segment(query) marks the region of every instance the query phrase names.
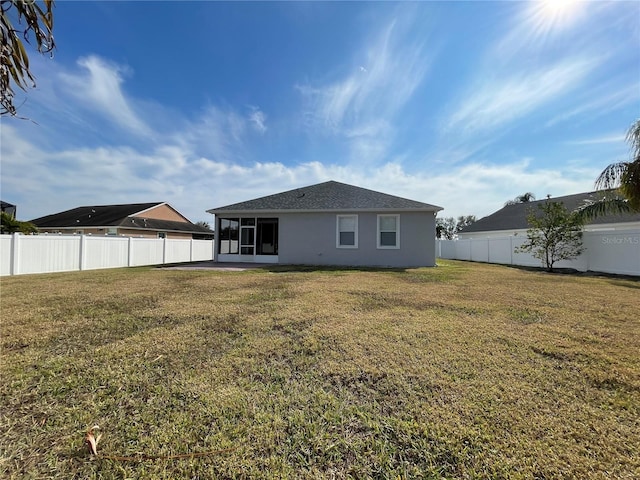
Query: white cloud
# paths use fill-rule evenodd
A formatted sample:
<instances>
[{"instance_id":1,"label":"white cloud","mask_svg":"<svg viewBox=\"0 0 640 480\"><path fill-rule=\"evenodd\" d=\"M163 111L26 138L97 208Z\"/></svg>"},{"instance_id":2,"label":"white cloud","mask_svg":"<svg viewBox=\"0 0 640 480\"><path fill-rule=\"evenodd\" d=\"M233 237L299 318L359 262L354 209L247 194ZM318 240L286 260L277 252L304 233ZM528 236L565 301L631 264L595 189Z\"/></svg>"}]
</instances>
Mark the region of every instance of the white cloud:
<instances>
[{"instance_id":1,"label":"white cloud","mask_svg":"<svg viewBox=\"0 0 640 480\"><path fill-rule=\"evenodd\" d=\"M215 106L208 106L200 116L188 121L182 121L176 129L169 137L170 141L180 146L184 151L194 155L207 155L222 161L240 161L243 157L243 146L247 130L247 119L232 108L224 110Z\"/></svg>"},{"instance_id":2,"label":"white cloud","mask_svg":"<svg viewBox=\"0 0 640 480\"><path fill-rule=\"evenodd\" d=\"M407 103L423 80L431 62L431 58L427 55L424 42L408 40L414 26L415 19L406 14L399 13L396 17L378 31L378 35L371 41L367 42L354 57L366 60L365 67L355 61L346 76L331 83L317 86L312 82L295 87L301 93L305 104L303 123L312 131L322 131L330 135L346 138L351 147L351 160L355 163L374 163L384 158L393 139L394 132L391 126L395 118Z\"/></svg>"},{"instance_id":3,"label":"white cloud","mask_svg":"<svg viewBox=\"0 0 640 480\"><path fill-rule=\"evenodd\" d=\"M589 59L579 58L561 62L549 68L513 74L503 78L492 78L470 88L470 92L460 99L445 124L445 130L457 133L476 133L494 130L517 119L524 117L561 95L577 87L591 70L599 63L599 59Z\"/></svg>"},{"instance_id":4,"label":"white cloud","mask_svg":"<svg viewBox=\"0 0 640 480\"><path fill-rule=\"evenodd\" d=\"M572 145L587 145L610 144L624 144L626 135L622 134L610 134L607 135L579 140L574 140L565 142L565 144Z\"/></svg>"},{"instance_id":5,"label":"white cloud","mask_svg":"<svg viewBox=\"0 0 640 480\"><path fill-rule=\"evenodd\" d=\"M151 130L134 110L131 103L122 90L123 74L128 72L128 68L107 62L102 58L93 55L79 59L77 63L83 70L80 74L62 73L60 75L68 95L73 96L86 107L91 107L97 112L108 118L114 123L125 129L143 135L151 135Z\"/></svg>"},{"instance_id":6,"label":"white cloud","mask_svg":"<svg viewBox=\"0 0 640 480\"><path fill-rule=\"evenodd\" d=\"M34 146L13 127L4 125L2 130L3 160L2 190L6 200L18 204L20 218L30 219L82 205L161 201L167 201L193 221L210 219L205 210L331 179L442 206L446 210L439 215L454 216L466 214L484 216L501 207L506 200L527 191L533 191L540 198L547 194L555 196L590 190L598 171L576 165L543 169L532 167L533 162L524 160L506 165L478 163L450 167L438 172L409 172L398 163L386 163L376 168L325 164L315 161L288 166L278 162L268 162L246 165L196 156L170 144L161 144L148 151L125 147L82 148L45 151Z\"/></svg>"},{"instance_id":7,"label":"white cloud","mask_svg":"<svg viewBox=\"0 0 640 480\"><path fill-rule=\"evenodd\" d=\"M315 90L319 102L317 114L328 127L340 129L356 126L363 121L367 123L373 118L381 118L388 119L404 106L422 80L430 62L426 57L422 44L408 43L399 21L393 21L383 29L378 38L364 49L366 53L360 54L367 58L368 69L359 68L344 79L333 84Z\"/></svg>"},{"instance_id":8,"label":"white cloud","mask_svg":"<svg viewBox=\"0 0 640 480\"><path fill-rule=\"evenodd\" d=\"M266 115L257 107L253 106L249 108L253 111L249 114L249 119L251 123L252 123L254 127L259 133L263 134L267 131L266 120Z\"/></svg>"},{"instance_id":9,"label":"white cloud","mask_svg":"<svg viewBox=\"0 0 640 480\"><path fill-rule=\"evenodd\" d=\"M591 119L617 110L627 105L640 102L640 89L637 82L626 86L622 86L618 83L608 82L606 84L582 92L579 105L555 116L545 123L545 127L551 127L562 122L582 117Z\"/></svg>"}]
</instances>

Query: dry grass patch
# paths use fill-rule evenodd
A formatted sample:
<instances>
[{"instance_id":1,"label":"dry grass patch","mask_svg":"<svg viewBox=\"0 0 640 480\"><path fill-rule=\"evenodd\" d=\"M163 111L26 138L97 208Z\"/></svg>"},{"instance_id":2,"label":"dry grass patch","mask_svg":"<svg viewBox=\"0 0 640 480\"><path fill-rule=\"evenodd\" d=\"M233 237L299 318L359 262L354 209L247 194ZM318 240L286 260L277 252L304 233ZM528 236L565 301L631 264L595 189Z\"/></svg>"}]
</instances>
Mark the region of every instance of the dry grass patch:
<instances>
[{"instance_id":1,"label":"dry grass patch","mask_svg":"<svg viewBox=\"0 0 640 480\"><path fill-rule=\"evenodd\" d=\"M488 265L447 262L435 269L400 270L280 269L246 272L182 271L143 268L3 278L0 407L0 475L7 478L628 478L640 477L640 333L638 281L549 274ZM82 442L85 430L98 423L104 436L98 448L105 455L170 455L233 448L228 452L197 458L127 462L89 457Z\"/></svg>"}]
</instances>

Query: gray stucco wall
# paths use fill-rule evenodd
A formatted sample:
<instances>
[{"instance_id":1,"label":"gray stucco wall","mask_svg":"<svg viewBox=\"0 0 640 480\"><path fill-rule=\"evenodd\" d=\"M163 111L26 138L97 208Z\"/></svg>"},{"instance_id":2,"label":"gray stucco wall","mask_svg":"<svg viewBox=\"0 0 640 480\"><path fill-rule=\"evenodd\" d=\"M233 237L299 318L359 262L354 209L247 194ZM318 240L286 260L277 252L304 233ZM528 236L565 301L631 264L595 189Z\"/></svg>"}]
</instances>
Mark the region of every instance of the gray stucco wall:
<instances>
[{"instance_id":1,"label":"gray stucco wall","mask_svg":"<svg viewBox=\"0 0 640 480\"><path fill-rule=\"evenodd\" d=\"M336 213L278 214L279 222L279 263L285 264L411 267L435 266L435 214L431 212L384 212L384 214L400 214L400 249L378 249L376 240L377 232L377 213L352 212L358 215L358 248L353 249L336 248Z\"/></svg>"}]
</instances>

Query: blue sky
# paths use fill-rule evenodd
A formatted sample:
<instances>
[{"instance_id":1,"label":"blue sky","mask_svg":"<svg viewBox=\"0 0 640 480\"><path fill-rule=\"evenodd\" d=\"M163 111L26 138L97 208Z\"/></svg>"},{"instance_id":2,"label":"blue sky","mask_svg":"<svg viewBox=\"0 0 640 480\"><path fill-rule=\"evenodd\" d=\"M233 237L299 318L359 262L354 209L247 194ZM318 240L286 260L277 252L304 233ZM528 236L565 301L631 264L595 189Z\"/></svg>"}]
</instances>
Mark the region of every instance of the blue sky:
<instances>
[{"instance_id":1,"label":"blue sky","mask_svg":"<svg viewBox=\"0 0 640 480\"><path fill-rule=\"evenodd\" d=\"M565 2L557 2L84 2L58 1L55 13L55 57L30 55L38 87L18 99L20 114L34 121L1 118L1 199L18 205L18 217L25 220L83 205L166 201L194 221L212 221L207 209L328 180L335 180L442 206L441 216L488 215L512 198L529 190L539 198L592 190L595 177L607 164L630 158L624 134L640 114L640 2Z\"/></svg>"}]
</instances>

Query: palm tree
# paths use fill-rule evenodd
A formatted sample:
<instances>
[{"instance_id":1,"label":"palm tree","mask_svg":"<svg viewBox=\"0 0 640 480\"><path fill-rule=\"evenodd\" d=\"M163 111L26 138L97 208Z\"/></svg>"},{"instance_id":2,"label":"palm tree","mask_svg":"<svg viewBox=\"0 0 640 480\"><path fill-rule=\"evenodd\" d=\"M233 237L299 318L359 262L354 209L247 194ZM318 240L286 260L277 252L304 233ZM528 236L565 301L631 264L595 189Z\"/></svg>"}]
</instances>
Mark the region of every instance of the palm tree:
<instances>
[{"instance_id":1,"label":"palm tree","mask_svg":"<svg viewBox=\"0 0 640 480\"><path fill-rule=\"evenodd\" d=\"M595 188L599 190L607 190L599 200L590 202L579 208L577 213L584 219L591 219L602 215L640 212L640 118L632 124L626 135L626 141L630 143L631 151L630 161L611 164L604 169L595 182Z\"/></svg>"},{"instance_id":2,"label":"palm tree","mask_svg":"<svg viewBox=\"0 0 640 480\"><path fill-rule=\"evenodd\" d=\"M516 197L512 200L510 200L505 203L505 206L517 204L522 203L527 203L535 200L536 199L535 195L531 192L527 192L523 194Z\"/></svg>"},{"instance_id":3,"label":"palm tree","mask_svg":"<svg viewBox=\"0 0 640 480\"><path fill-rule=\"evenodd\" d=\"M14 85L25 91L30 86L35 87L35 79L30 69L29 60L25 47L25 43L30 43L35 39L35 46L40 53L52 52L55 47L53 32L53 16L54 0L42 0L41 6L34 0L29 1L19 0L1 0L0 5L0 48L0 115L18 116L14 101Z\"/></svg>"}]
</instances>

